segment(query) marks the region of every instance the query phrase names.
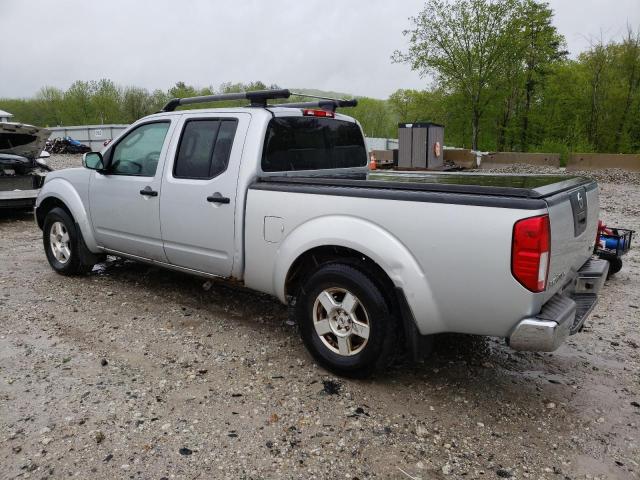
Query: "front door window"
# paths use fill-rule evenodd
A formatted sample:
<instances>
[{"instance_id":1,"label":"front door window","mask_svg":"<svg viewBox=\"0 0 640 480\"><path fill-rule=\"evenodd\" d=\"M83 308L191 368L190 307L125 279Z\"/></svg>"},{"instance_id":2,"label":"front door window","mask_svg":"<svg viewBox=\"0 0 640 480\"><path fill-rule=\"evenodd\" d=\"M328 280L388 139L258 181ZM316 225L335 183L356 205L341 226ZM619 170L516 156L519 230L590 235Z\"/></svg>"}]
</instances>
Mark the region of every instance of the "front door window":
<instances>
[{"instance_id":1,"label":"front door window","mask_svg":"<svg viewBox=\"0 0 640 480\"><path fill-rule=\"evenodd\" d=\"M117 175L127 175L151 177L155 175L161 152L170 123L168 122L155 122L141 125L129 133L120 141L116 145L113 149L110 166L109 173Z\"/></svg>"}]
</instances>

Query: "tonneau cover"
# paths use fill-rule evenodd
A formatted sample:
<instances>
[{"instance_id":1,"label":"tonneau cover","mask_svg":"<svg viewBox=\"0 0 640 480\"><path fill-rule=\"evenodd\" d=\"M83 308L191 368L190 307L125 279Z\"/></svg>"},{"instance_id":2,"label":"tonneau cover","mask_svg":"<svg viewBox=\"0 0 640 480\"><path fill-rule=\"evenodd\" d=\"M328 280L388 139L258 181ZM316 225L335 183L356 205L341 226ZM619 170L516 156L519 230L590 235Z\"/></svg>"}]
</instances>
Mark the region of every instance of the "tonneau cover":
<instances>
[{"instance_id":1,"label":"tonneau cover","mask_svg":"<svg viewBox=\"0 0 640 480\"><path fill-rule=\"evenodd\" d=\"M511 197L516 198L543 199L574 188L591 184L595 185L595 181L586 177L578 177L555 175L532 175L461 173L448 173L444 172L432 173L372 172L366 175L298 176L265 176L260 178L258 182L304 185L326 186L409 191L418 191Z\"/></svg>"}]
</instances>

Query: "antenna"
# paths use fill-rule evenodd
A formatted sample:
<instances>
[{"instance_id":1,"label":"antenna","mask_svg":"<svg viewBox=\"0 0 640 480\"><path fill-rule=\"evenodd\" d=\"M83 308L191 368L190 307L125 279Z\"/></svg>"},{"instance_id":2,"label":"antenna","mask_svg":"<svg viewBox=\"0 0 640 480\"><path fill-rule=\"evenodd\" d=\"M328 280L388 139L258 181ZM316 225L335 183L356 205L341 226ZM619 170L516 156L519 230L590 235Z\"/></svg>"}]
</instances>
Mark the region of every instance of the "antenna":
<instances>
[{"instance_id":1,"label":"antenna","mask_svg":"<svg viewBox=\"0 0 640 480\"><path fill-rule=\"evenodd\" d=\"M328 111L335 112L337 108L356 107L358 103L357 99L346 100L338 99L321 99L321 100L314 102L284 103L272 105L275 107L302 108L311 108L309 109L318 108ZM314 98L323 98L321 97L311 97Z\"/></svg>"}]
</instances>

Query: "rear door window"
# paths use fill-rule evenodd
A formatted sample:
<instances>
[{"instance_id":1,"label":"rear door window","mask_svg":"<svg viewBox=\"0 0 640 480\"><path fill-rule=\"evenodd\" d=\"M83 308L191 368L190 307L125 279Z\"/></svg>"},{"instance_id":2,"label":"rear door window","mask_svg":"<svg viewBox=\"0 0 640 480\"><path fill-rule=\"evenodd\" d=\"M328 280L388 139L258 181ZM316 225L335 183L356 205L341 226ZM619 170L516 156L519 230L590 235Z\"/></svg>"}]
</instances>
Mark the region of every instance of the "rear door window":
<instances>
[{"instance_id":1,"label":"rear door window","mask_svg":"<svg viewBox=\"0 0 640 480\"><path fill-rule=\"evenodd\" d=\"M195 119L186 121L180 141L173 171L174 178L195 179L210 179L215 177L226 170L228 163L238 123L236 119Z\"/></svg>"},{"instance_id":2,"label":"rear door window","mask_svg":"<svg viewBox=\"0 0 640 480\"><path fill-rule=\"evenodd\" d=\"M262 171L269 172L362 167L367 165L367 156L363 136L360 129L356 123L329 118L307 117L279 117L271 120L267 128L262 160Z\"/></svg>"}]
</instances>

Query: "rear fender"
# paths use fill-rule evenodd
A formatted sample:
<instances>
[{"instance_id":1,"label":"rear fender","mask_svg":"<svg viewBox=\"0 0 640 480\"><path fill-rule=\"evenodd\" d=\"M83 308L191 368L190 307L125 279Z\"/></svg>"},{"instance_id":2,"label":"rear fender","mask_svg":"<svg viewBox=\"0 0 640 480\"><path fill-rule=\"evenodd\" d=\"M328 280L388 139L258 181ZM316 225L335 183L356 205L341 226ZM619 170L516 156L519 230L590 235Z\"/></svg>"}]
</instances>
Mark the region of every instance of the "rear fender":
<instances>
[{"instance_id":1,"label":"rear fender","mask_svg":"<svg viewBox=\"0 0 640 480\"><path fill-rule=\"evenodd\" d=\"M416 260L406 247L393 235L376 224L358 217L331 215L312 219L296 227L282 242L277 254L274 272L274 290L281 301L285 302L285 285L288 273L295 260L311 249L323 246L334 246L345 247L362 253L378 264L386 273L395 286L403 291L420 333L427 334L443 331L444 327L435 302L427 278Z\"/></svg>"},{"instance_id":2,"label":"rear fender","mask_svg":"<svg viewBox=\"0 0 640 480\"><path fill-rule=\"evenodd\" d=\"M52 197L62 202L69 210L73 218L80 229L85 243L89 251L93 253L99 253L102 251L97 244L93 232L87 210L79 194L72 184L63 178L57 177L48 180L41 189L36 202L36 209L40 207L47 199Z\"/></svg>"}]
</instances>

